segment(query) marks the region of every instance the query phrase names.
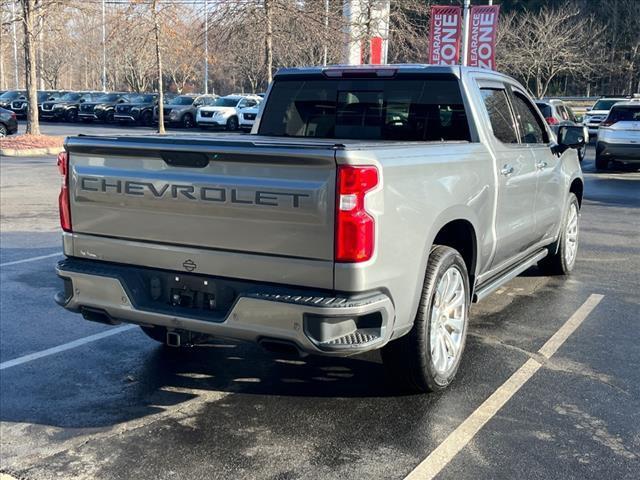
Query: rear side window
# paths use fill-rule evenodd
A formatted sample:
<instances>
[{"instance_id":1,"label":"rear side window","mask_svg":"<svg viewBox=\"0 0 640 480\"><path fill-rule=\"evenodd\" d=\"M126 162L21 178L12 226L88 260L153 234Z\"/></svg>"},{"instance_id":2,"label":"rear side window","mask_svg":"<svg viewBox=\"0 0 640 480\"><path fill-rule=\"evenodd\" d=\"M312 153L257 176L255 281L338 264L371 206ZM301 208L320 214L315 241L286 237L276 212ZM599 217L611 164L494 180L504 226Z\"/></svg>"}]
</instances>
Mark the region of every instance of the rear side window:
<instances>
[{"instance_id":1,"label":"rear side window","mask_svg":"<svg viewBox=\"0 0 640 480\"><path fill-rule=\"evenodd\" d=\"M470 141L470 136L468 123L457 79L444 77L429 79L344 79L314 80L280 79L275 82L264 110L259 130L260 135L349 139L420 141Z\"/></svg>"},{"instance_id":2,"label":"rear side window","mask_svg":"<svg viewBox=\"0 0 640 480\"><path fill-rule=\"evenodd\" d=\"M527 144L544 143L548 142L545 129L542 124L540 119L530 102L524 96L518 92L513 92L513 102L514 108L520 128L521 142Z\"/></svg>"},{"instance_id":3,"label":"rear side window","mask_svg":"<svg viewBox=\"0 0 640 480\"><path fill-rule=\"evenodd\" d=\"M636 106L614 106L610 112L607 120L608 122L631 121L640 121L640 105Z\"/></svg>"},{"instance_id":4,"label":"rear side window","mask_svg":"<svg viewBox=\"0 0 640 480\"><path fill-rule=\"evenodd\" d=\"M502 89L496 89L482 88L481 92L485 106L488 112L494 136L503 143L510 144L518 144L518 138L510 108L507 99L506 91Z\"/></svg>"}]
</instances>

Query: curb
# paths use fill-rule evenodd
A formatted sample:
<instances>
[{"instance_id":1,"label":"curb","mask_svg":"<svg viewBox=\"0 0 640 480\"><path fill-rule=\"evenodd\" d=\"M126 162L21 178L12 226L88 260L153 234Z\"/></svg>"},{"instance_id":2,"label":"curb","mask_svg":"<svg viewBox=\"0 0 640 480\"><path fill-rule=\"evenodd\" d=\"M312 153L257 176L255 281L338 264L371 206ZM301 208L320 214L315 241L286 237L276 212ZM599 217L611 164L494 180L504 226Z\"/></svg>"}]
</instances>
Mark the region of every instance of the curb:
<instances>
[{"instance_id":1,"label":"curb","mask_svg":"<svg viewBox=\"0 0 640 480\"><path fill-rule=\"evenodd\" d=\"M5 157L3 156L12 157L34 156L49 155L56 155L63 150L62 146L58 147L33 148L29 149L14 149L10 148L4 149L0 149L0 157Z\"/></svg>"}]
</instances>

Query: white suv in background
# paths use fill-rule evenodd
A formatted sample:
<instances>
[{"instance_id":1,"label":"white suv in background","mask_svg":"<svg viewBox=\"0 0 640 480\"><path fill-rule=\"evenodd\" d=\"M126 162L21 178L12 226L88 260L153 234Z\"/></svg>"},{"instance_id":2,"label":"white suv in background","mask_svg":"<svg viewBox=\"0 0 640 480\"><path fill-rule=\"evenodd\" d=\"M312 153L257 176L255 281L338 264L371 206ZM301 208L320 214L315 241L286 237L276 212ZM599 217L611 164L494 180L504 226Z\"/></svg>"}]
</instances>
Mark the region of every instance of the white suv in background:
<instances>
[{"instance_id":1,"label":"white suv in background","mask_svg":"<svg viewBox=\"0 0 640 480\"><path fill-rule=\"evenodd\" d=\"M211 106L204 106L198 109L196 118L196 122L200 128L213 127L224 127L228 130L234 131L238 129L240 124L240 114L243 109L257 106L263 99L256 95L241 95L233 94L216 99Z\"/></svg>"},{"instance_id":2,"label":"white suv in background","mask_svg":"<svg viewBox=\"0 0 640 480\"><path fill-rule=\"evenodd\" d=\"M610 160L616 160L628 163L633 163L640 166L640 98L629 101L616 103L611 109L607 117L600 125L598 132L595 161L597 169L607 169Z\"/></svg>"},{"instance_id":3,"label":"white suv in background","mask_svg":"<svg viewBox=\"0 0 640 480\"><path fill-rule=\"evenodd\" d=\"M607 116L613 105L619 102L627 101L629 99L623 98L600 98L591 108L587 110L586 114L584 115L583 124L588 127L590 137L591 136L595 136L598 132L598 128L600 124Z\"/></svg>"}]
</instances>

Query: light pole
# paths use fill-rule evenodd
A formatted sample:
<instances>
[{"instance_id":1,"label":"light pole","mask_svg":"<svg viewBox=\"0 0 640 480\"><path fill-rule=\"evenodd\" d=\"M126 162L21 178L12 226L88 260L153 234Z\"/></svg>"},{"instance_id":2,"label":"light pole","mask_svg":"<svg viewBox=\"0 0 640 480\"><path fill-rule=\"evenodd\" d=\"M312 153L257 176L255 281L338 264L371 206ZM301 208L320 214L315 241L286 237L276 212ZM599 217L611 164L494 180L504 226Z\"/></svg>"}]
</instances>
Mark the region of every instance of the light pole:
<instances>
[{"instance_id":1,"label":"light pole","mask_svg":"<svg viewBox=\"0 0 640 480\"><path fill-rule=\"evenodd\" d=\"M11 2L12 7L12 23L13 43L14 65L14 70L15 90L19 89L18 63L17 39L16 26L15 0Z\"/></svg>"},{"instance_id":2,"label":"light pole","mask_svg":"<svg viewBox=\"0 0 640 480\"><path fill-rule=\"evenodd\" d=\"M107 92L106 81L106 23L105 4L105 0L102 0L102 52L103 56L102 63L102 87L104 92Z\"/></svg>"},{"instance_id":3,"label":"light pole","mask_svg":"<svg viewBox=\"0 0 640 480\"><path fill-rule=\"evenodd\" d=\"M204 79L204 93L208 95L208 22L208 0L205 0L205 40L204 38L205 44L205 50Z\"/></svg>"},{"instance_id":4,"label":"light pole","mask_svg":"<svg viewBox=\"0 0 640 480\"><path fill-rule=\"evenodd\" d=\"M324 44L323 65L325 66L327 65L328 49L327 43L328 41L328 35L329 13L329 0L325 0L325 7L324 30Z\"/></svg>"}]
</instances>

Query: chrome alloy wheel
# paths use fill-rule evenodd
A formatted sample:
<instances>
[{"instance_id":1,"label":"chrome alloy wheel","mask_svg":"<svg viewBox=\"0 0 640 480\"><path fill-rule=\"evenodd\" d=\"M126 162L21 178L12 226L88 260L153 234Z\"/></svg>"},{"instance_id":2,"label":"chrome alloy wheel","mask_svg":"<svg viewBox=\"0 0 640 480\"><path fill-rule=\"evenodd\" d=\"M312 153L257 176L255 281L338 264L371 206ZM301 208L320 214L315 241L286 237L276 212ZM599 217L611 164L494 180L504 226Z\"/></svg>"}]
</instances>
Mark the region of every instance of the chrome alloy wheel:
<instances>
[{"instance_id":1,"label":"chrome alloy wheel","mask_svg":"<svg viewBox=\"0 0 640 480\"><path fill-rule=\"evenodd\" d=\"M438 374L445 375L456 365L462 344L467 310L467 294L461 272L457 267L451 266L440 279L436 289L430 319L430 346L431 360L434 368Z\"/></svg>"},{"instance_id":2,"label":"chrome alloy wheel","mask_svg":"<svg viewBox=\"0 0 640 480\"><path fill-rule=\"evenodd\" d=\"M579 215L578 209L575 203L572 203L569 208L568 216L565 233L565 261L567 265L572 265L576 258L578 247L579 227L578 223Z\"/></svg>"}]
</instances>

